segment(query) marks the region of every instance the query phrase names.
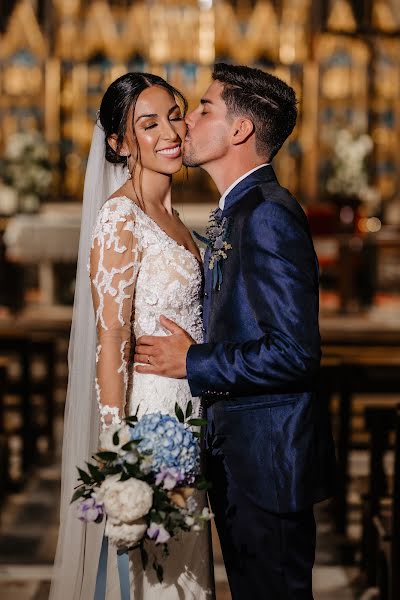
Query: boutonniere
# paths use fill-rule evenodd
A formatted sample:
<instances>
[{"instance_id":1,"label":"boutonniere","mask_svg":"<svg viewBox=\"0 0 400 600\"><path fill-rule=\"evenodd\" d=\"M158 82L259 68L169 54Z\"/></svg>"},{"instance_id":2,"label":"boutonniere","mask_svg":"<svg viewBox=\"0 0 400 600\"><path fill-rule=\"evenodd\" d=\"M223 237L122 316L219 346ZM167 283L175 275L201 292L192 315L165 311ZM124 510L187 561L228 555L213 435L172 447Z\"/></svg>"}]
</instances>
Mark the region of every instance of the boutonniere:
<instances>
[{"instance_id":1,"label":"boutonniere","mask_svg":"<svg viewBox=\"0 0 400 600\"><path fill-rule=\"evenodd\" d=\"M213 273L213 288L219 290L222 283L222 273L221 262L228 257L227 253L233 246L226 241L229 235L230 225L231 219L227 217L220 219L221 209L216 209L210 213L208 226L204 237L196 232L193 232L197 239L206 244L210 251L208 267Z\"/></svg>"}]
</instances>

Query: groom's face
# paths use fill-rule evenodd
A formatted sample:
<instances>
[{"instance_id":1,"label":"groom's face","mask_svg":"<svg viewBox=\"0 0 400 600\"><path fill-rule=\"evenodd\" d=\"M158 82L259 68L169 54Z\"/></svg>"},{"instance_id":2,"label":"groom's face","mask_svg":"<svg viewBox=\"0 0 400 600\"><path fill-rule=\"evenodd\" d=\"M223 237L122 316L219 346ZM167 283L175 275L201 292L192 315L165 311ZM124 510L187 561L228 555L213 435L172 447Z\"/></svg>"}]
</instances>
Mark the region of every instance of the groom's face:
<instances>
[{"instance_id":1,"label":"groom's face","mask_svg":"<svg viewBox=\"0 0 400 600\"><path fill-rule=\"evenodd\" d=\"M223 86L220 82L214 81L210 86L201 99L198 107L189 113L186 118L187 132L184 144L183 157L183 161L184 165L192 167L200 166L203 167L225 156L230 146L229 142L232 124L227 116L227 109L225 103L221 97Z\"/></svg>"}]
</instances>

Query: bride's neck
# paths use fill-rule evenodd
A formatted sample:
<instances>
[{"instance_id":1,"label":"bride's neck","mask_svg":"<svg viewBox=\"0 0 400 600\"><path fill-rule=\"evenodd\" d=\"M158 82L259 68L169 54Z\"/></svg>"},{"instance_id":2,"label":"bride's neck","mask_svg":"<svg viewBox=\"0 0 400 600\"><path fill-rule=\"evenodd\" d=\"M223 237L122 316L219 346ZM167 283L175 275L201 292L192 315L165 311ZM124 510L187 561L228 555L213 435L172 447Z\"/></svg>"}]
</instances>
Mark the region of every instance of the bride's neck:
<instances>
[{"instance_id":1,"label":"bride's neck","mask_svg":"<svg viewBox=\"0 0 400 600\"><path fill-rule=\"evenodd\" d=\"M143 202L145 206L150 212L162 209L171 214L172 214L172 203L171 196L172 176L151 171L144 169L141 171L136 169L133 179L129 180L127 184L133 198L137 198Z\"/></svg>"}]
</instances>

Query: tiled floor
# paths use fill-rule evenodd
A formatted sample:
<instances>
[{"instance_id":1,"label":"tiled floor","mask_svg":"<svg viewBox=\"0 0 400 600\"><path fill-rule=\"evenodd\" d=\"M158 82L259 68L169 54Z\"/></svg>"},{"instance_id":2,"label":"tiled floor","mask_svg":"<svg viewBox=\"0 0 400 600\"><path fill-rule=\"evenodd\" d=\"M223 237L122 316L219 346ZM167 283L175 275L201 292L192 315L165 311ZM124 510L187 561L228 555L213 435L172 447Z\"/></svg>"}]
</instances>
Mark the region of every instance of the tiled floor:
<instances>
[{"instance_id":1,"label":"tiled floor","mask_svg":"<svg viewBox=\"0 0 400 600\"><path fill-rule=\"evenodd\" d=\"M0 531L0 600L43 600L47 598L51 573L51 562L57 538L57 511L56 492L58 485L59 469L57 465L42 466L30 481L23 494L16 494L10 497L3 515ZM330 530L328 518L329 514L327 507L318 510L319 529L317 559L317 564L314 571L315 600L356 600L351 586L356 587L358 572L357 567L345 567L339 564L334 564L338 556L338 548L334 545L336 541ZM219 547L215 543L215 570L217 585L217 600L231 600Z\"/></svg>"},{"instance_id":2,"label":"tiled floor","mask_svg":"<svg viewBox=\"0 0 400 600\"><path fill-rule=\"evenodd\" d=\"M57 539L58 504L57 497L59 485L60 466L57 460L55 463L44 462L31 477L23 492L11 495L1 513L0 530L0 600L46 600L48 596L51 566ZM359 570L354 564L354 555L349 545L332 533L329 505L322 505L317 509L318 541L314 580L315 600L356 600L360 599ZM216 541L215 546L215 570L217 585L217 600L231 600L219 547ZM355 455L352 461L352 469L362 474L365 469L365 461L362 455ZM359 535L359 525L356 517L358 513L354 511L354 519L349 530L355 538Z\"/></svg>"}]
</instances>

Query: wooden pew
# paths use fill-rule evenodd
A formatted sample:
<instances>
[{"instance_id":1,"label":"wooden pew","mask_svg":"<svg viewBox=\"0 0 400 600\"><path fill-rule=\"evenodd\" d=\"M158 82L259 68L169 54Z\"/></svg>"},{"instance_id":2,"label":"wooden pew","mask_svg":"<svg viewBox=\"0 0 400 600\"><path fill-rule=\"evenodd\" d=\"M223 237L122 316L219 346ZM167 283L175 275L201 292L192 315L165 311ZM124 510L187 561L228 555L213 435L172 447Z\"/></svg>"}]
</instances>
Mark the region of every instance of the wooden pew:
<instances>
[{"instance_id":1,"label":"wooden pew","mask_svg":"<svg viewBox=\"0 0 400 600\"><path fill-rule=\"evenodd\" d=\"M365 409L365 426L370 435L369 458L368 491L363 497L362 518L362 567L365 571L367 578L367 583L370 587L376 583L377 575L377 546L378 538L374 518L384 510L384 502L388 500L388 486L383 462L385 454L389 447L389 433L394 431L396 414L395 409L374 406Z\"/></svg>"},{"instance_id":2,"label":"wooden pew","mask_svg":"<svg viewBox=\"0 0 400 600\"><path fill-rule=\"evenodd\" d=\"M370 466L368 492L364 499L363 512L362 566L365 571L368 586L376 586L379 590L379 600L398 600L400 596L400 555L399 551L400 539L400 405L393 409L389 408L371 407L365 410L366 425L370 433ZM389 436L395 431L394 456L394 472L389 486L382 461L389 446Z\"/></svg>"},{"instance_id":3,"label":"wooden pew","mask_svg":"<svg viewBox=\"0 0 400 600\"><path fill-rule=\"evenodd\" d=\"M4 431L4 396L6 376L6 370L5 361L0 359L0 509L5 499L9 485L9 466L8 445L8 441Z\"/></svg>"},{"instance_id":4,"label":"wooden pew","mask_svg":"<svg viewBox=\"0 0 400 600\"><path fill-rule=\"evenodd\" d=\"M336 530L343 535L346 531L348 507L347 497L349 473L348 474L349 456L351 449L351 421L353 410L353 399L355 394L378 394L383 396L389 394L400 394L400 347L376 346L371 347L361 346L335 345L325 349L322 362L321 379L325 386L330 385L329 394L337 393L339 397L339 426L336 438L337 447L338 473L337 491L334 510ZM329 368L329 361L332 356L336 360L335 376L331 373L328 385L325 377L326 363Z\"/></svg>"},{"instance_id":5,"label":"wooden pew","mask_svg":"<svg viewBox=\"0 0 400 600\"><path fill-rule=\"evenodd\" d=\"M6 335L3 331L0 340L0 356L9 357L13 354L17 357L20 373L15 379L7 373L5 384L5 390L8 400L4 408L4 412L9 415L17 413L20 421L20 426L8 433L19 436L22 442L22 470L23 476L17 484L21 484L38 457L38 443L39 437L45 438L48 450L54 450L54 398L55 376L55 343L51 335L36 334L27 336L23 334L9 331ZM32 370L33 360L40 355L45 367L45 374L37 380L33 375Z\"/></svg>"},{"instance_id":6,"label":"wooden pew","mask_svg":"<svg viewBox=\"0 0 400 600\"><path fill-rule=\"evenodd\" d=\"M400 405L398 405L395 414L395 429L394 468L393 481L390 504L388 508L381 510L374 516L373 523L376 533L377 540L376 573L376 584L380 593L380 600L398 600L400 597Z\"/></svg>"}]
</instances>

